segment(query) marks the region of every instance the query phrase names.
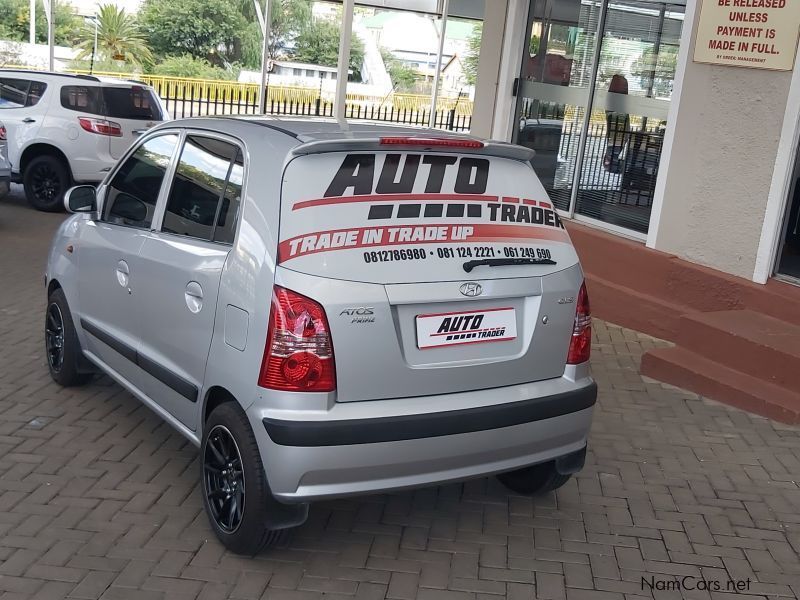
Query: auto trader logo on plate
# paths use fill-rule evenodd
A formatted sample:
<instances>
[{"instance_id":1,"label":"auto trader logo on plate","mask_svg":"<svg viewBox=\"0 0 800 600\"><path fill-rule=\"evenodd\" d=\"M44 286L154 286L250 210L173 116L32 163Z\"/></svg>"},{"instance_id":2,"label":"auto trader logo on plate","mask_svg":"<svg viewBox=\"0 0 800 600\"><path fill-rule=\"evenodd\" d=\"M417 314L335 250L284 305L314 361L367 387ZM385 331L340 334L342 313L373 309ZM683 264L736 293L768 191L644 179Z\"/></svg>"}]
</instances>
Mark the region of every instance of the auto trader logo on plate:
<instances>
[{"instance_id":1,"label":"auto trader logo on plate","mask_svg":"<svg viewBox=\"0 0 800 600\"><path fill-rule=\"evenodd\" d=\"M475 343L512 340L516 338L516 316L515 309L510 307L479 310L421 315L416 316L417 344L419 349Z\"/></svg>"}]
</instances>

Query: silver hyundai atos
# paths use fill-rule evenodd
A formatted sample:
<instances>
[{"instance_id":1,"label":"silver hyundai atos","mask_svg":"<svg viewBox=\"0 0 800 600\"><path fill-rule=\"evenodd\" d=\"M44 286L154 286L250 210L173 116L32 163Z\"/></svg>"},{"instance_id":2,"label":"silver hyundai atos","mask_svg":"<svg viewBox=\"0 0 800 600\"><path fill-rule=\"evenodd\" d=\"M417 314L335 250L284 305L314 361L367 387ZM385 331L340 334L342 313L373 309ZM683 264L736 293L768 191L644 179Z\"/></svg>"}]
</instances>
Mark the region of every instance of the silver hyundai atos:
<instances>
[{"instance_id":1,"label":"silver hyundai atos","mask_svg":"<svg viewBox=\"0 0 800 600\"><path fill-rule=\"evenodd\" d=\"M279 538L281 531L305 522L310 501L432 484L494 474L515 493L532 494L554 490L582 467L597 389L589 373L591 318L582 269L564 226L531 167L532 151L515 145L392 127L254 118L191 118L158 125L137 141L99 187L75 186L64 199L71 213L54 237L47 268L46 351L52 379L64 386L83 384L96 372L108 374L200 448L202 498L216 536L232 551L252 555Z\"/></svg>"}]
</instances>

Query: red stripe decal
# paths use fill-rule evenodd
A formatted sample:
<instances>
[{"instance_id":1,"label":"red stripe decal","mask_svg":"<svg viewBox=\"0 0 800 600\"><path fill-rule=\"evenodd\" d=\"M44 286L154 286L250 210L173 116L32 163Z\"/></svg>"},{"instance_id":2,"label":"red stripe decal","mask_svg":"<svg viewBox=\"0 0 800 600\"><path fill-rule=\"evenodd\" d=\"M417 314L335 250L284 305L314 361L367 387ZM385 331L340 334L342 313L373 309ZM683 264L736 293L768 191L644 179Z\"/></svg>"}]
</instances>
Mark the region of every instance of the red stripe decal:
<instances>
[{"instance_id":1,"label":"red stripe decal","mask_svg":"<svg viewBox=\"0 0 800 600\"><path fill-rule=\"evenodd\" d=\"M473 225L434 224L430 225L366 227L311 232L279 242L278 262L282 263L300 256L338 250L386 247L401 245L422 245L452 243L460 244L478 242L511 242L524 243L533 240L545 240L557 242L568 242L569 238L565 230L556 227L533 225L505 225L493 224Z\"/></svg>"},{"instance_id":2,"label":"red stripe decal","mask_svg":"<svg viewBox=\"0 0 800 600\"><path fill-rule=\"evenodd\" d=\"M503 197L502 200L503 202L512 203L519 203L520 199L517 197Z\"/></svg>"},{"instance_id":3,"label":"red stripe decal","mask_svg":"<svg viewBox=\"0 0 800 600\"><path fill-rule=\"evenodd\" d=\"M524 199L522 200L523 204L535 206L537 205L537 201L528 199Z\"/></svg>"},{"instance_id":4,"label":"red stripe decal","mask_svg":"<svg viewBox=\"0 0 800 600\"><path fill-rule=\"evenodd\" d=\"M422 193L418 194L382 194L330 197L301 201L294 204L292 210L299 210L307 207L366 202L413 202L426 201L449 202L498 202L498 196L475 194L457 194Z\"/></svg>"},{"instance_id":5,"label":"red stripe decal","mask_svg":"<svg viewBox=\"0 0 800 600\"><path fill-rule=\"evenodd\" d=\"M549 203L543 201L539 201L539 204L541 207L551 209L552 207L553 206Z\"/></svg>"},{"instance_id":6,"label":"red stripe decal","mask_svg":"<svg viewBox=\"0 0 800 600\"><path fill-rule=\"evenodd\" d=\"M497 327L480 329L463 331L453 332L434 333L430 334L430 337L435 337L450 336L459 335L465 333L478 333L490 331L494 331L503 330L507 328L501 325L501 327Z\"/></svg>"}]
</instances>

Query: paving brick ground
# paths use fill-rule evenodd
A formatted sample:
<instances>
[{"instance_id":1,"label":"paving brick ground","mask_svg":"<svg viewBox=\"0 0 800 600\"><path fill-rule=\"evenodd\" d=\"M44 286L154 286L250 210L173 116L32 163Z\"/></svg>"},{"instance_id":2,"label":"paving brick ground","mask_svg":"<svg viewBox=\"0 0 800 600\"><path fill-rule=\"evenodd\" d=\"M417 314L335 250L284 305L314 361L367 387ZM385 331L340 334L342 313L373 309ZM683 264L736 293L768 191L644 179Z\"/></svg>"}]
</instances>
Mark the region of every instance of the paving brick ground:
<instances>
[{"instance_id":1,"label":"paving brick ground","mask_svg":"<svg viewBox=\"0 0 800 600\"><path fill-rule=\"evenodd\" d=\"M43 266L50 235L64 216L39 213L23 205L18 192L0 206L0 598L155 599L225 598L290 600L339 599L490 600L494 599L615 600L645 597L723 600L798 597L800 588L800 431L643 379L637 371L642 351L660 342L628 330L596 321L593 369L601 390L585 469L557 493L536 500L510 495L492 478L410 492L322 503L312 507L310 520L280 547L251 560L226 553L212 536L199 500L196 450L106 377L79 389L64 391L49 381L43 353ZM703 589L702 578L723 591L675 590L678 581ZM750 588L727 594L725 587L731 578Z\"/></svg>"}]
</instances>

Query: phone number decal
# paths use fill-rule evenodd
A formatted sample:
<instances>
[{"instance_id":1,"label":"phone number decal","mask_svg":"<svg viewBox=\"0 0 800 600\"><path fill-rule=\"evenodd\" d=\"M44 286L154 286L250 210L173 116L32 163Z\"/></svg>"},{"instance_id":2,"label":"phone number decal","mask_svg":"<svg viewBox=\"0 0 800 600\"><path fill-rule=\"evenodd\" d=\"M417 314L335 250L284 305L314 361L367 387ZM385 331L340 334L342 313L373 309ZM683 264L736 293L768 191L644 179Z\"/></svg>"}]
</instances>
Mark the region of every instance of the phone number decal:
<instances>
[{"instance_id":1,"label":"phone number decal","mask_svg":"<svg viewBox=\"0 0 800 600\"><path fill-rule=\"evenodd\" d=\"M434 251L421 248L409 248L369 251L363 252L363 259L365 263L375 263L423 260L430 258L448 259L453 258L490 258L499 257L551 259L551 252L548 248L507 246L500 248L495 248L491 246L458 246L454 247L444 246L438 248Z\"/></svg>"}]
</instances>

